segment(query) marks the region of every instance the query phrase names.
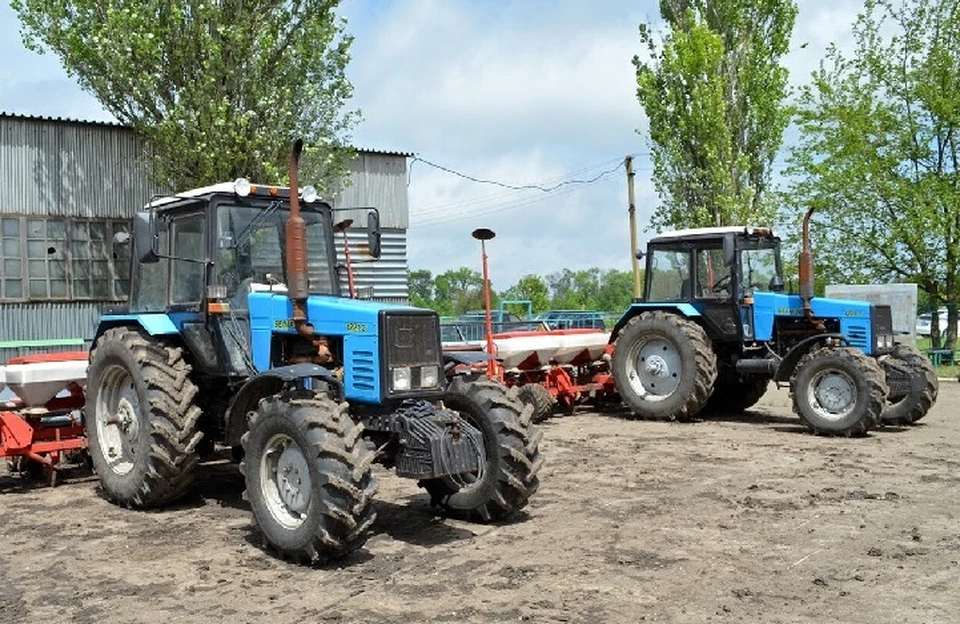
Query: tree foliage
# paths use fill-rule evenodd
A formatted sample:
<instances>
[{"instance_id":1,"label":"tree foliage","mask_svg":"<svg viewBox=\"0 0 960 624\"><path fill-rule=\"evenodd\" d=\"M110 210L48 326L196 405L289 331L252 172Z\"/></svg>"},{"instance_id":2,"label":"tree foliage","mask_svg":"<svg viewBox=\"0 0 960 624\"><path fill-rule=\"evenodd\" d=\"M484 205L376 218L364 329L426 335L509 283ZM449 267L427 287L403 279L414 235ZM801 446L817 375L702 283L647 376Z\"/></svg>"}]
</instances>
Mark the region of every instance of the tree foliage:
<instances>
[{"instance_id":1,"label":"tree foliage","mask_svg":"<svg viewBox=\"0 0 960 624\"><path fill-rule=\"evenodd\" d=\"M285 161L293 139L302 138L308 146L302 177L332 192L345 172L349 151L343 148L358 114L342 110L353 89L344 74L352 38L344 33L344 22L334 14L338 0L189 0L181 3L164 0L14 0L11 4L21 20L24 44L35 51L49 50L59 56L66 70L118 120L148 140L155 181L165 187L180 189L241 177L271 183L285 179Z\"/></svg>"},{"instance_id":2,"label":"tree foliage","mask_svg":"<svg viewBox=\"0 0 960 624\"><path fill-rule=\"evenodd\" d=\"M597 268L576 271L565 269L544 278L531 273L520 278L517 283L499 292L493 290L491 294L492 305L496 307L501 300L530 300L533 313L554 309L591 310L616 313L624 311L631 302L633 294L632 272L612 269L604 271ZM432 309L445 316L455 316L470 310L483 309L482 275L466 266L431 277L430 270L415 270L409 272L411 304Z\"/></svg>"},{"instance_id":3,"label":"tree foliage","mask_svg":"<svg viewBox=\"0 0 960 624\"><path fill-rule=\"evenodd\" d=\"M648 58L634 57L638 87L637 96L648 117L655 185L662 201L653 216L652 225L655 229L769 222L774 210L766 198L772 165L790 116L783 101L787 93L787 70L778 64L787 50L797 11L794 0L661 0L659 9L669 31L661 38L650 25L640 24L640 37Z\"/></svg>"},{"instance_id":4,"label":"tree foliage","mask_svg":"<svg viewBox=\"0 0 960 624\"><path fill-rule=\"evenodd\" d=\"M960 114L960 6L953 0L868 0L853 29L855 47L848 57L832 47L800 97L801 142L791 157L794 182L785 197L793 200L794 216L811 205L820 215L813 232L818 243L818 269L837 281L868 282L915 281L933 306L948 305L949 348L955 348L957 305L960 301Z\"/></svg>"}]
</instances>

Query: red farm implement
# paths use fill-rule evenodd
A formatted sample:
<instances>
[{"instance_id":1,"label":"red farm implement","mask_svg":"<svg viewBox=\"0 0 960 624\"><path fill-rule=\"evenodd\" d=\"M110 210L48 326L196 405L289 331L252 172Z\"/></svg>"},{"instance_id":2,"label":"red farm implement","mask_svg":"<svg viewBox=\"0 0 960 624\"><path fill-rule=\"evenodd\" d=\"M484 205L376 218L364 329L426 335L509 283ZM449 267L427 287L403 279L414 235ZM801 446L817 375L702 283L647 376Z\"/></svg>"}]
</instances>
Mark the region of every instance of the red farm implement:
<instances>
[{"instance_id":1,"label":"red farm implement","mask_svg":"<svg viewBox=\"0 0 960 624\"><path fill-rule=\"evenodd\" d=\"M79 351L28 356L11 359L6 366L0 367L0 387L7 386L17 397L0 404L0 457L7 457L19 471L35 474L45 472L49 474L51 486L55 483L57 466L64 454L81 451L87 447L81 413L84 403L83 383L85 379L88 353Z\"/></svg>"}]
</instances>

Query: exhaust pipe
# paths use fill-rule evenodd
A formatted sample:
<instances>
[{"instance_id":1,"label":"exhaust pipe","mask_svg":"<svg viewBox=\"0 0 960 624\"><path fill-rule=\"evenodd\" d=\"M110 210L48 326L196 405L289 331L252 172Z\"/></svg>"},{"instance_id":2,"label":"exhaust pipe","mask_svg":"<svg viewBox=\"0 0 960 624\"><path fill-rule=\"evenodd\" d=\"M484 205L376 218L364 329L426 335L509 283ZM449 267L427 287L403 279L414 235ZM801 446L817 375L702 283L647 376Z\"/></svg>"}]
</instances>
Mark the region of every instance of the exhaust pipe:
<instances>
[{"instance_id":1,"label":"exhaust pipe","mask_svg":"<svg viewBox=\"0 0 960 624\"><path fill-rule=\"evenodd\" d=\"M802 303L802 309L806 318L813 321L813 314L811 301L814 296L814 260L810 240L809 223L815 208L810 207L804 217L802 227L802 247L799 259L799 293Z\"/></svg>"},{"instance_id":2,"label":"exhaust pipe","mask_svg":"<svg viewBox=\"0 0 960 624\"><path fill-rule=\"evenodd\" d=\"M314 327L307 322L306 305L309 294L308 271L305 222L300 214L298 169L300 156L303 148L303 141L299 138L293 145L289 159L290 215L285 225L286 247L286 281L288 292L293 308L293 321L298 334L307 338L313 337Z\"/></svg>"}]
</instances>

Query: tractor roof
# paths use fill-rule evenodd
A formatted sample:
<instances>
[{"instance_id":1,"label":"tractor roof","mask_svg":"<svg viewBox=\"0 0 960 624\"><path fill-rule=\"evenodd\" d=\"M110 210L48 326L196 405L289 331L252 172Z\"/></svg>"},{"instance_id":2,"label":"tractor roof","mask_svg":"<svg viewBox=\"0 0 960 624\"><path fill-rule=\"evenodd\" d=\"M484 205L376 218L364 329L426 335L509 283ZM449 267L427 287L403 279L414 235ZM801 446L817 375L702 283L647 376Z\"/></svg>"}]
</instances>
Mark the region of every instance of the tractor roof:
<instances>
[{"instance_id":1,"label":"tractor roof","mask_svg":"<svg viewBox=\"0 0 960 624\"><path fill-rule=\"evenodd\" d=\"M239 197L244 197L272 199L289 199L290 187L251 184L245 180L241 180L249 190L245 192L238 192L238 182L223 182L164 196L156 196L146 205L145 209L175 208L179 205L188 204L197 199L208 199L214 195L221 194L235 195ZM313 204L315 200L304 201L306 205ZM318 198L318 203L326 205L326 202Z\"/></svg>"},{"instance_id":2,"label":"tractor roof","mask_svg":"<svg viewBox=\"0 0 960 624\"><path fill-rule=\"evenodd\" d=\"M651 239L649 243L675 242L681 239L694 239L698 240L709 239L722 239L725 234L732 233L747 236L763 236L776 238L777 234L768 228L745 226L726 226L722 227L712 227L685 229L660 233Z\"/></svg>"}]
</instances>

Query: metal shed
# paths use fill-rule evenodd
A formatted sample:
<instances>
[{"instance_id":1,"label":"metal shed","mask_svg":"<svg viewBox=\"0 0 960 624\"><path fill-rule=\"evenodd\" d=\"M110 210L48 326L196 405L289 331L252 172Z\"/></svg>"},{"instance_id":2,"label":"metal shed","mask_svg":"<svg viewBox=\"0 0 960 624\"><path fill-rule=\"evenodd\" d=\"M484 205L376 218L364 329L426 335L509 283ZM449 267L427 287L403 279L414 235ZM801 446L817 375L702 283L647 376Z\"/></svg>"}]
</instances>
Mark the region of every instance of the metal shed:
<instances>
[{"instance_id":1,"label":"metal shed","mask_svg":"<svg viewBox=\"0 0 960 624\"><path fill-rule=\"evenodd\" d=\"M119 124L0 113L0 360L47 349L88 346L103 308L125 301L130 260L113 254L112 238L115 231L126 230L133 211L142 206L157 191L139 160L145 146L130 129ZM351 180L333 201L334 208L355 223L347 233L352 249L362 241L366 211L344 209L376 207L380 213L383 238L382 258L376 262L355 262L357 286L372 288L373 298L404 303L408 300L406 235L409 219L407 188L407 153L359 149L357 158L351 163ZM337 240L342 260L343 241Z\"/></svg>"}]
</instances>

